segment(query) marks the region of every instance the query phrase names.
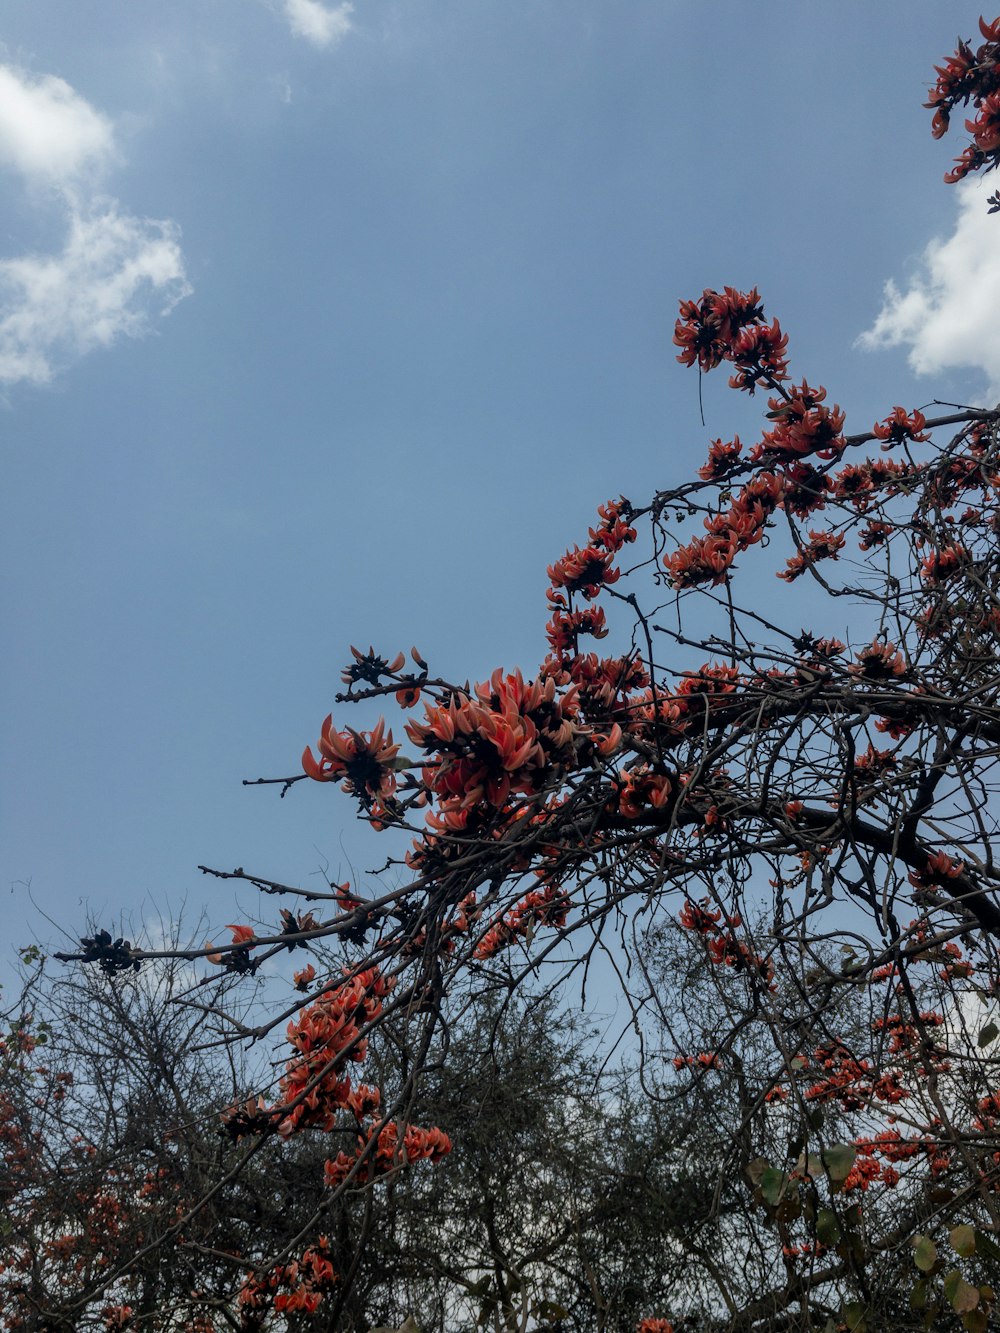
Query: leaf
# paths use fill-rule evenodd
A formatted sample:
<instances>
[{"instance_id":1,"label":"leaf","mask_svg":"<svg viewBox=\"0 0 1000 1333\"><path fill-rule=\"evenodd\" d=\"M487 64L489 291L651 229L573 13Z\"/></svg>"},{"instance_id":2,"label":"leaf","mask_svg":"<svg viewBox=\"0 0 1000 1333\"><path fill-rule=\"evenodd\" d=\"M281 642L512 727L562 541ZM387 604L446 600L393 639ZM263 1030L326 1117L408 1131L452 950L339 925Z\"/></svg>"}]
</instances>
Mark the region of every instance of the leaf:
<instances>
[{"instance_id":1,"label":"leaf","mask_svg":"<svg viewBox=\"0 0 1000 1333\"><path fill-rule=\"evenodd\" d=\"M832 1209L826 1208L820 1208L816 1225L816 1233L817 1239L827 1246L835 1246L842 1238L842 1232L838 1218Z\"/></svg>"},{"instance_id":2,"label":"leaf","mask_svg":"<svg viewBox=\"0 0 1000 1333\"><path fill-rule=\"evenodd\" d=\"M802 1204L800 1196L796 1189L790 1188L781 1198L775 1211L776 1220L780 1222L789 1223L798 1219L802 1212Z\"/></svg>"},{"instance_id":3,"label":"leaf","mask_svg":"<svg viewBox=\"0 0 1000 1333\"><path fill-rule=\"evenodd\" d=\"M841 1188L852 1168L857 1155L857 1147L852 1144L841 1144L832 1146L822 1151L822 1159L824 1167L835 1193Z\"/></svg>"},{"instance_id":4,"label":"leaf","mask_svg":"<svg viewBox=\"0 0 1000 1333\"><path fill-rule=\"evenodd\" d=\"M968 1333L988 1333L988 1320L986 1312L980 1308L964 1313L962 1322Z\"/></svg>"},{"instance_id":5,"label":"leaf","mask_svg":"<svg viewBox=\"0 0 1000 1333\"><path fill-rule=\"evenodd\" d=\"M977 1045L981 1049L991 1044L1000 1034L1000 1029L995 1022L991 1021L980 1030L977 1040Z\"/></svg>"},{"instance_id":6,"label":"leaf","mask_svg":"<svg viewBox=\"0 0 1000 1333\"><path fill-rule=\"evenodd\" d=\"M746 1168L747 1177L754 1186L760 1186L762 1177L765 1170L769 1169L769 1163L764 1158L757 1158L750 1161Z\"/></svg>"},{"instance_id":7,"label":"leaf","mask_svg":"<svg viewBox=\"0 0 1000 1333\"><path fill-rule=\"evenodd\" d=\"M842 1320L849 1333L866 1333L867 1325L865 1321L865 1306L859 1302L851 1302L842 1306L841 1314Z\"/></svg>"},{"instance_id":8,"label":"leaf","mask_svg":"<svg viewBox=\"0 0 1000 1333\"><path fill-rule=\"evenodd\" d=\"M796 1175L813 1180L822 1174L823 1166L821 1158L816 1153L807 1153L803 1151L799 1155L794 1168Z\"/></svg>"},{"instance_id":9,"label":"leaf","mask_svg":"<svg viewBox=\"0 0 1000 1333\"><path fill-rule=\"evenodd\" d=\"M958 1255L964 1258L971 1257L976 1251L976 1234L974 1228L969 1225L959 1225L952 1229L949 1235L949 1241L952 1247Z\"/></svg>"},{"instance_id":10,"label":"leaf","mask_svg":"<svg viewBox=\"0 0 1000 1333\"><path fill-rule=\"evenodd\" d=\"M788 1179L784 1172L774 1167L768 1167L762 1172L760 1185L762 1196L773 1207L777 1206L783 1195L788 1183Z\"/></svg>"},{"instance_id":11,"label":"leaf","mask_svg":"<svg viewBox=\"0 0 1000 1333\"><path fill-rule=\"evenodd\" d=\"M962 1314L975 1310L980 1302L980 1291L964 1280L958 1269L953 1269L945 1277L943 1281L944 1293L949 1302L957 1313Z\"/></svg>"},{"instance_id":12,"label":"leaf","mask_svg":"<svg viewBox=\"0 0 1000 1333\"><path fill-rule=\"evenodd\" d=\"M919 1235L914 1238L915 1250L915 1262L917 1267L921 1272L928 1273L932 1270L937 1259L937 1248L931 1239L924 1235Z\"/></svg>"},{"instance_id":13,"label":"leaf","mask_svg":"<svg viewBox=\"0 0 1000 1333\"><path fill-rule=\"evenodd\" d=\"M568 1319L571 1315L568 1311L553 1301L545 1299L532 1307L531 1314L535 1319L542 1319L553 1321Z\"/></svg>"},{"instance_id":14,"label":"leaf","mask_svg":"<svg viewBox=\"0 0 1000 1333\"><path fill-rule=\"evenodd\" d=\"M927 1295L928 1285L926 1279L919 1279L914 1285L911 1290L910 1297L910 1309L916 1312L923 1308L927 1302Z\"/></svg>"}]
</instances>

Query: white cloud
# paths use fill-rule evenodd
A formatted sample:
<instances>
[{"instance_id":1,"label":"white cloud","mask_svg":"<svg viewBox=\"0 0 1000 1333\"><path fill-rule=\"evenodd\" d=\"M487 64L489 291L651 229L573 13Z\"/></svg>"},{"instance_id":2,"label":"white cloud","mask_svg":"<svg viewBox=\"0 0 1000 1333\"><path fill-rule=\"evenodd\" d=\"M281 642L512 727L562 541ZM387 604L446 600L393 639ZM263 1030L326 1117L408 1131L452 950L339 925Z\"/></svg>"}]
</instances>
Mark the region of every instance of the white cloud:
<instances>
[{"instance_id":1,"label":"white cloud","mask_svg":"<svg viewBox=\"0 0 1000 1333\"><path fill-rule=\"evenodd\" d=\"M192 290L187 282L176 227L169 222L141 219L119 212L113 201L86 216L72 211L65 245L59 254L0 260L0 383L47 383L59 368L97 348L108 346L120 336L136 336L146 331L153 311L164 314Z\"/></svg>"},{"instance_id":2,"label":"white cloud","mask_svg":"<svg viewBox=\"0 0 1000 1333\"><path fill-rule=\"evenodd\" d=\"M96 348L108 346L121 337L137 337L148 330L152 316L167 314L191 289L186 279L176 223L131 216L116 200L99 193L103 178L117 157L112 123L61 79L52 76L34 77L13 67L0 65L0 166L17 171L28 188L49 187L44 196L65 220L66 234L59 252L0 259L0 385L49 382L59 369Z\"/></svg>"},{"instance_id":3,"label":"white cloud","mask_svg":"<svg viewBox=\"0 0 1000 1333\"><path fill-rule=\"evenodd\" d=\"M892 281L886 282L883 306L873 326L859 337L859 345L868 349L908 346L908 362L916 374L926 375L952 369L976 369L983 373L987 382L983 400L991 405L1000 399L1000 216L987 213L986 197L996 185L996 178L989 176L983 179L970 179L956 187L958 217L950 238L933 240L922 254L920 270L904 292Z\"/></svg>"},{"instance_id":4,"label":"white cloud","mask_svg":"<svg viewBox=\"0 0 1000 1333\"><path fill-rule=\"evenodd\" d=\"M307 40L316 47L323 48L339 43L352 29L351 15L353 11L353 4L343 2L330 9L318 0L284 0L284 11L293 33Z\"/></svg>"},{"instance_id":5,"label":"white cloud","mask_svg":"<svg viewBox=\"0 0 1000 1333\"><path fill-rule=\"evenodd\" d=\"M8 66L0 66L0 164L13 167L26 176L68 183L84 171L93 171L106 165L114 155L113 134L111 123L93 108L63 80L51 75L35 79Z\"/></svg>"}]
</instances>

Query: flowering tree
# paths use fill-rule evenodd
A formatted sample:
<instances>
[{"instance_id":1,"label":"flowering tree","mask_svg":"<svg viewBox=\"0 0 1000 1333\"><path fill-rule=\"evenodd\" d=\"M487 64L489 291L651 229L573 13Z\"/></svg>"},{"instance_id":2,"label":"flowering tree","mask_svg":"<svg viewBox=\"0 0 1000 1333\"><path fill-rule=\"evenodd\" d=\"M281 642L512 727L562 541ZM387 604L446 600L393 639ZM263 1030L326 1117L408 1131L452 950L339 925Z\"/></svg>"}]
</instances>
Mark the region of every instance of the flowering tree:
<instances>
[{"instance_id":1,"label":"flowering tree","mask_svg":"<svg viewBox=\"0 0 1000 1333\"><path fill-rule=\"evenodd\" d=\"M757 438L712 441L698 475L636 504L622 497L601 505L586 539L548 567L548 656L528 675L500 668L477 686L445 678L421 655L353 651L337 706L281 793L302 780L339 785L374 831L401 830L412 840L392 882L304 890L243 871L208 871L303 905L262 926L233 925L228 942L182 953L217 972L202 990L204 1010L237 1043L288 1024L285 1067L273 1085L225 1109L226 1131L251 1159L273 1141L327 1135L326 1197L302 1232L245 1278L238 1302L243 1327L264 1328L323 1311L332 1288L349 1289L353 1268L338 1273L322 1243L322 1214L337 1200L449 1153L446 1133L414 1125L425 1073L445 1049L457 1009L541 974L587 976L599 959L618 976L643 1058L639 1082L650 1098L681 1100L713 1085L727 1139L714 1165L713 1248L701 1244L700 1276L644 1320L645 1333L661 1333L685 1317L719 1329L950 1327L984 1330L997 1315L990 1277L1000 1256L1000 1092L994 1016L1000 972L995 836L1000 784L1000 411L951 405L931 412L887 403L884 418L853 433L825 387L792 375L788 336L754 291L725 288L682 302L675 337L681 363L703 375L728 366L730 387L763 406ZM1000 19L980 24L983 46L959 45L930 96L939 135L955 105L973 103L972 141L949 180L1000 162ZM317 955L291 979L307 997L251 1020L229 998L263 963L301 948ZM99 932L74 956L115 975L156 955ZM649 960L680 932L695 952L691 984L661 985ZM345 724L344 710L377 699L403 711L407 753L384 718L369 730ZM731 1279L750 1246L760 1275L754 1295ZM380 1078L357 1083L348 1071L377 1054ZM789 589L787 621L761 580ZM338 961L317 968L321 940Z\"/></svg>"}]
</instances>

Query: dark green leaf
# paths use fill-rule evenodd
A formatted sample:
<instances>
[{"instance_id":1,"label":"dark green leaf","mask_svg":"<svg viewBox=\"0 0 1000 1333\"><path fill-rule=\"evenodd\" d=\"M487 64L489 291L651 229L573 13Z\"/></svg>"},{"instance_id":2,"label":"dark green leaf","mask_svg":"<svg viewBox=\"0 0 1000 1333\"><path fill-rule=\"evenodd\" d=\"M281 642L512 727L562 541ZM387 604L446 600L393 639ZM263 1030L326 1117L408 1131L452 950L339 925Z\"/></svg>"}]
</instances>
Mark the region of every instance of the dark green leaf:
<instances>
[{"instance_id":1,"label":"dark green leaf","mask_svg":"<svg viewBox=\"0 0 1000 1333\"><path fill-rule=\"evenodd\" d=\"M816 1225L816 1233L817 1239L827 1246L834 1246L842 1239L842 1232L839 1221L835 1213L830 1208L820 1208Z\"/></svg>"}]
</instances>

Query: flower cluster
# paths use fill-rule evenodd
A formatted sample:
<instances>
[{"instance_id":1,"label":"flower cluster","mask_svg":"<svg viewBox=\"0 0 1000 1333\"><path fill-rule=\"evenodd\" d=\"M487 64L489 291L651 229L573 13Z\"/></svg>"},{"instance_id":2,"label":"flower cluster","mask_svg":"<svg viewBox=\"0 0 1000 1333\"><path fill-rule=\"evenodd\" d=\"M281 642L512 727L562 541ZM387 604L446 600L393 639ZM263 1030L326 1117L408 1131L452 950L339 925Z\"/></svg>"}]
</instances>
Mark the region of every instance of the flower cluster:
<instances>
[{"instance_id":1,"label":"flower cluster","mask_svg":"<svg viewBox=\"0 0 1000 1333\"><path fill-rule=\"evenodd\" d=\"M945 885L961 876L965 869L964 863L954 859L944 852L938 852L929 856L921 870L915 870L910 873L908 881L916 887L930 887Z\"/></svg>"},{"instance_id":2,"label":"flower cluster","mask_svg":"<svg viewBox=\"0 0 1000 1333\"><path fill-rule=\"evenodd\" d=\"M547 595L552 617L546 628L550 645L561 664L570 661L579 652L579 636L585 634L599 639L607 634L604 610L599 608L574 609L573 596L578 593L591 602L607 587L618 581L621 572L614 566L614 558L624 545L636 541L636 530L630 525L631 505L623 498L599 506L600 523L589 530L589 543L582 549L576 546L548 568L550 583Z\"/></svg>"},{"instance_id":3,"label":"flower cluster","mask_svg":"<svg viewBox=\"0 0 1000 1333\"><path fill-rule=\"evenodd\" d=\"M350 651L354 660L341 673L341 680L350 687L361 681L375 686L379 685L383 677L396 674L401 670L405 662L405 656L401 651L390 661L375 652L373 646L365 653L351 645Z\"/></svg>"},{"instance_id":4,"label":"flower cluster","mask_svg":"<svg viewBox=\"0 0 1000 1333\"><path fill-rule=\"evenodd\" d=\"M705 582L715 585L722 583L732 569L737 555L763 539L768 520L782 500L782 482L774 472L762 472L740 489L728 510L703 521L708 535L695 539L664 558L663 563L675 587L679 589Z\"/></svg>"},{"instance_id":5,"label":"flower cluster","mask_svg":"<svg viewBox=\"0 0 1000 1333\"><path fill-rule=\"evenodd\" d=\"M845 536L830 530L809 532L810 541L801 547L795 556L789 558L784 571L780 571L778 576L790 582L799 577L821 560L830 558L837 559L845 544Z\"/></svg>"},{"instance_id":6,"label":"flower cluster","mask_svg":"<svg viewBox=\"0 0 1000 1333\"><path fill-rule=\"evenodd\" d=\"M699 906L687 899L677 918L680 926L702 936L708 958L712 963L750 974L763 980L770 988L773 984L774 969L770 960L757 953L735 933L743 923L738 913L725 916L725 927L721 909L710 909L706 898Z\"/></svg>"},{"instance_id":7,"label":"flower cluster","mask_svg":"<svg viewBox=\"0 0 1000 1333\"><path fill-rule=\"evenodd\" d=\"M570 904L567 894L555 883L548 883L543 888L531 891L503 918L493 924L479 940L474 951L475 958L482 960L492 957L519 937L528 936L537 924L559 929L565 925Z\"/></svg>"},{"instance_id":8,"label":"flower cluster","mask_svg":"<svg viewBox=\"0 0 1000 1333\"><path fill-rule=\"evenodd\" d=\"M365 1134L359 1135L356 1154L338 1153L337 1158L324 1163L324 1182L329 1189L338 1189L350 1176L359 1185L387 1175L396 1170L422 1160L435 1164L443 1159L452 1149L448 1135L436 1128L424 1129L414 1126L404 1127L401 1143L398 1124L389 1122L380 1127L370 1126Z\"/></svg>"},{"instance_id":9,"label":"flower cluster","mask_svg":"<svg viewBox=\"0 0 1000 1333\"><path fill-rule=\"evenodd\" d=\"M707 372L727 360L737 364L740 376L749 377L744 387L751 391L760 375L755 373L758 369L776 379L784 378L784 350L787 342L775 320L766 336L758 331L767 327L756 287L746 294L726 286L722 294L707 288L699 301L681 301L673 342L682 349L676 359L686 366L697 364L700 370ZM761 362L766 357L774 368L764 372ZM736 350L744 333L750 335L742 339L742 352Z\"/></svg>"},{"instance_id":10,"label":"flower cluster","mask_svg":"<svg viewBox=\"0 0 1000 1333\"><path fill-rule=\"evenodd\" d=\"M930 585L943 583L955 576L968 564L969 553L965 546L956 542L945 543L945 544L923 560L921 567L921 577L926 584Z\"/></svg>"},{"instance_id":11,"label":"flower cluster","mask_svg":"<svg viewBox=\"0 0 1000 1333\"><path fill-rule=\"evenodd\" d=\"M520 672L505 674L498 668L487 682L479 684L472 693L454 692L446 704L425 704L425 722L407 722L407 735L427 756L422 774L423 786L437 798L440 827L457 831L467 827L470 810L477 807L501 808L512 794L529 795L543 790L557 774L576 766L579 751L588 747L603 756L613 752L620 740L620 728L597 735L579 721L575 686L559 693L553 676L526 682Z\"/></svg>"},{"instance_id":12,"label":"flower cluster","mask_svg":"<svg viewBox=\"0 0 1000 1333\"><path fill-rule=\"evenodd\" d=\"M349 1076L343 1072L346 1062L363 1063L367 1054L367 1039L360 1034L382 1013L383 1000L391 986L374 967L351 977L323 994L314 1003L302 1009L287 1029L287 1039L297 1053L288 1063L280 1085L281 1099L277 1109L284 1111L277 1123L278 1132L286 1137L303 1128L316 1127L328 1131L335 1126L339 1113L347 1109L359 1120L379 1107L379 1089L362 1084L353 1087Z\"/></svg>"},{"instance_id":13,"label":"flower cluster","mask_svg":"<svg viewBox=\"0 0 1000 1333\"><path fill-rule=\"evenodd\" d=\"M380 1090L363 1084L354 1085L344 1069L347 1062L362 1063L367 1056L367 1039L361 1033L380 1016L390 985L374 967L356 974L324 991L316 1001L302 1009L287 1028L287 1039L296 1053L288 1062L279 1086L279 1100L269 1107L262 1097L252 1098L244 1104L230 1107L222 1117L228 1133L234 1138L276 1131L285 1138L308 1127L329 1131L337 1125L341 1113L348 1110L358 1122L379 1108ZM295 986L308 986L316 973L311 965L295 976Z\"/></svg>"},{"instance_id":14,"label":"flower cluster","mask_svg":"<svg viewBox=\"0 0 1000 1333\"><path fill-rule=\"evenodd\" d=\"M906 664L902 654L891 641L881 642L877 639L856 654L856 661L849 669L851 673L861 679L872 681L893 681L906 675Z\"/></svg>"},{"instance_id":15,"label":"flower cluster","mask_svg":"<svg viewBox=\"0 0 1000 1333\"><path fill-rule=\"evenodd\" d=\"M245 1327L255 1324L254 1314L269 1306L279 1314L314 1314L338 1279L329 1256L329 1242L326 1236L321 1235L304 1251L299 1259L275 1265L263 1274L249 1273L237 1299Z\"/></svg>"},{"instance_id":16,"label":"flower cluster","mask_svg":"<svg viewBox=\"0 0 1000 1333\"><path fill-rule=\"evenodd\" d=\"M978 114L964 122L971 140L945 177L946 183L956 183L972 172L989 170L1000 164L1000 17L989 23L981 16L979 26L984 42L975 52L969 43L960 41L955 52L942 65L934 67L938 77L925 106L933 110L932 133L935 138L941 138L949 129L951 114L957 106L972 103Z\"/></svg>"},{"instance_id":17,"label":"flower cluster","mask_svg":"<svg viewBox=\"0 0 1000 1333\"><path fill-rule=\"evenodd\" d=\"M707 463L699 469L698 475L702 480L709 482L722 480L730 474L737 465L743 448L738 434L732 441L724 442L719 438L711 443Z\"/></svg>"},{"instance_id":18,"label":"flower cluster","mask_svg":"<svg viewBox=\"0 0 1000 1333\"><path fill-rule=\"evenodd\" d=\"M818 1078L803 1090L804 1101L817 1103L836 1102L844 1111L856 1111L867 1107L873 1099L889 1104L895 1104L908 1098L913 1094L901 1084L898 1072L892 1071L873 1076L872 1066L866 1058L858 1059L840 1042L836 1041L815 1049L811 1063L805 1056L799 1057L799 1068L804 1073L819 1074Z\"/></svg>"},{"instance_id":19,"label":"flower cluster","mask_svg":"<svg viewBox=\"0 0 1000 1333\"><path fill-rule=\"evenodd\" d=\"M775 422L774 427L764 432L761 441L750 454L751 460L765 459L793 462L810 454L823 459L837 458L847 445L841 433L846 416L839 406L827 407L824 402L827 391L823 386L813 387L804 381L780 398L769 398L767 417Z\"/></svg>"}]
</instances>

